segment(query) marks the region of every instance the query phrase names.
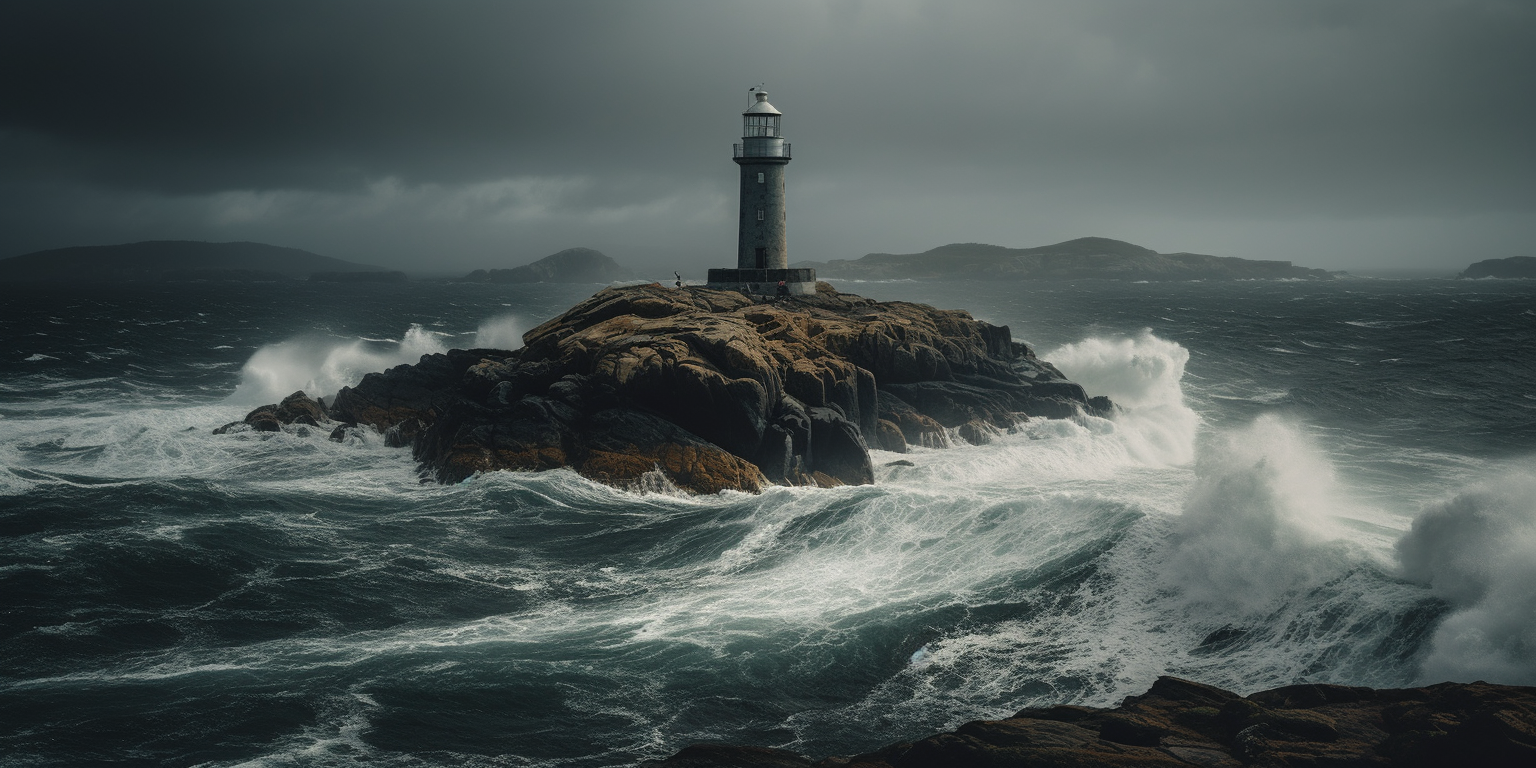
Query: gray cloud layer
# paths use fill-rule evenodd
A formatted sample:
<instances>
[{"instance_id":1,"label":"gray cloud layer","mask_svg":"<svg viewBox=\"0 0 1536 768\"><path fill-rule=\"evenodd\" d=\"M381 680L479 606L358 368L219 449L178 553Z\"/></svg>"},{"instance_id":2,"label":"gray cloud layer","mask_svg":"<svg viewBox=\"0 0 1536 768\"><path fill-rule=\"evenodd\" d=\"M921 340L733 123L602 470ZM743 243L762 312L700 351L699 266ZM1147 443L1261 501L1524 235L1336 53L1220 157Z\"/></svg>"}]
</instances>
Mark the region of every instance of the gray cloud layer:
<instances>
[{"instance_id":1,"label":"gray cloud layer","mask_svg":"<svg viewBox=\"0 0 1536 768\"><path fill-rule=\"evenodd\" d=\"M843 258L971 240L1026 247L1093 233L1158 248L1290 260L1313 266L1458 266L1479 258L1529 253L1536 222L1536 5L1518 0L1233 3L1212 0L947 3L845 0L832 2L286 3L7 3L0 16L0 257L51 246L144 239L254 239L415 270L509 266L573 245L595 246L626 262L697 269L728 262L733 251L735 168L728 159L748 86L766 79L796 153L789 170L791 258Z\"/></svg>"}]
</instances>

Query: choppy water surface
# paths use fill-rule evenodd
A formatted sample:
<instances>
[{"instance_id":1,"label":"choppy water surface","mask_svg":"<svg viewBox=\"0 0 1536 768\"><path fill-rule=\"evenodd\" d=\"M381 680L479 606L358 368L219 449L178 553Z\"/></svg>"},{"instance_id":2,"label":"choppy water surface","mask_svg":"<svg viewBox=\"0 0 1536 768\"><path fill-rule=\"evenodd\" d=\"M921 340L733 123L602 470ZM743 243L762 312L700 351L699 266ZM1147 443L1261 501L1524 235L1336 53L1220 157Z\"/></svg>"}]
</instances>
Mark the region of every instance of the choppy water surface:
<instances>
[{"instance_id":1,"label":"choppy water surface","mask_svg":"<svg viewBox=\"0 0 1536 768\"><path fill-rule=\"evenodd\" d=\"M913 467L881 467L876 486L694 497L618 492L567 472L490 474L450 488L420 483L408 455L370 439L342 444L295 433L212 436L211 429L301 387L315 395L440 348L515 344L520 334L599 286L148 286L110 289L0 289L0 764L621 766L709 739L782 746L813 755L847 753L1043 703L1111 704L1169 673L1247 691L1303 680L1379 686L1454 679L1536 684L1536 282L1358 281L1330 283L842 284L843 290L963 308L1012 330L1076 380L1124 406L1113 420L1034 421L989 446L912 453Z\"/></svg>"}]
</instances>

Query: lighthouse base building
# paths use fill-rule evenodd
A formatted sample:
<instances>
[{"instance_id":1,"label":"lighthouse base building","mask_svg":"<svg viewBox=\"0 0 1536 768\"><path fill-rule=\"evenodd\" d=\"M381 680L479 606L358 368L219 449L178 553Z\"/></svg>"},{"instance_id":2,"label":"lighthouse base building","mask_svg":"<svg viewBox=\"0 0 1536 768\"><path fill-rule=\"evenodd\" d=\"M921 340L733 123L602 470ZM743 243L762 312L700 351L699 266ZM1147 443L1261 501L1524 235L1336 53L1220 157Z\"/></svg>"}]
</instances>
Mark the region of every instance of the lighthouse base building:
<instances>
[{"instance_id":1,"label":"lighthouse base building","mask_svg":"<svg viewBox=\"0 0 1536 768\"><path fill-rule=\"evenodd\" d=\"M737 268L710 269L708 275L708 287L769 295L806 295L815 293L816 278L814 269L792 269L788 267L785 197L785 169L791 158L791 147L780 132L781 113L768 102L766 90L754 89L755 101L743 114L743 141L733 146L733 159L740 169L740 196Z\"/></svg>"},{"instance_id":2,"label":"lighthouse base building","mask_svg":"<svg viewBox=\"0 0 1536 768\"><path fill-rule=\"evenodd\" d=\"M814 269L806 268L762 269L735 269L722 268L708 270L708 288L731 290L771 296L778 294L780 281L785 283L787 293L791 295L810 295L815 293L816 278Z\"/></svg>"}]
</instances>

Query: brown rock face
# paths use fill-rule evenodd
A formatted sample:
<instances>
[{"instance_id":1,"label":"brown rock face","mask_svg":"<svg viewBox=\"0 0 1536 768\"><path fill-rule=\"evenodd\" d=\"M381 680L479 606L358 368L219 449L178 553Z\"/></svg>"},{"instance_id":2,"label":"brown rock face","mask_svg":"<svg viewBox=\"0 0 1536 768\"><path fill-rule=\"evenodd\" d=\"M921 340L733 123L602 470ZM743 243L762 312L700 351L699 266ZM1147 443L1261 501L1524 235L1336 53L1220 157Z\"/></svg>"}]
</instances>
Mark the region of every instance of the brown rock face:
<instances>
[{"instance_id":1,"label":"brown rock face","mask_svg":"<svg viewBox=\"0 0 1536 768\"><path fill-rule=\"evenodd\" d=\"M1510 768L1536 765L1536 688L1446 683L1425 688L1381 690L1330 685L1295 685L1242 697L1214 687L1163 676L1144 695L1129 697L1115 710L1067 706L1023 710L1010 719L971 722L954 731L852 757L830 757L816 763L774 750L772 763L763 762L765 750L717 745L689 747L671 758L647 764L650 768L771 765L864 768L935 768L966 765L1000 768L1135 766L1277 767L1304 766L1382 766Z\"/></svg>"},{"instance_id":2,"label":"brown rock face","mask_svg":"<svg viewBox=\"0 0 1536 768\"><path fill-rule=\"evenodd\" d=\"M1101 413L1111 407L1102 397L1094 400L999 327L976 321L968 313L903 302L882 303L819 286L817 295L766 304L738 293L697 288L674 289L653 285L606 289L526 334L522 350L456 350L376 374L338 393L328 415L341 422L371 425L402 445L412 445L416 456L438 481L453 482L485 470L573 468L587 477L624 487L659 475L690 492L755 491L770 483L835 485L872 483L871 447L904 452L907 445L947 447L952 429L966 442L981 442L1031 416L1067 416L1080 409Z\"/></svg>"}]
</instances>

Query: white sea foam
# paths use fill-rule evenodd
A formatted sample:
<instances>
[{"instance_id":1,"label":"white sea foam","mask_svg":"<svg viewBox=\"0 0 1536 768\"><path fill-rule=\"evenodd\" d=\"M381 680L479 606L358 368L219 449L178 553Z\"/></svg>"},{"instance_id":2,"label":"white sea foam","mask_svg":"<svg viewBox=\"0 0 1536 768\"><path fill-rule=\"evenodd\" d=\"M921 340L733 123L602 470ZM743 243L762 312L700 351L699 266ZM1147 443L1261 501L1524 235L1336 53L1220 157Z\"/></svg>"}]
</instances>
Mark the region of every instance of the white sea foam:
<instances>
[{"instance_id":1,"label":"white sea foam","mask_svg":"<svg viewBox=\"0 0 1536 768\"><path fill-rule=\"evenodd\" d=\"M1318 580L1320 574L1333 568L1322 544L1340 536L1332 518L1339 505L1333 470L1321 451L1295 426L1273 415L1264 415L1245 428L1214 436L1203 444L1195 469L1197 479L1186 500L1175 536L1166 577L1192 600L1242 612L1263 611L1284 595Z\"/></svg>"},{"instance_id":2,"label":"white sea foam","mask_svg":"<svg viewBox=\"0 0 1536 768\"><path fill-rule=\"evenodd\" d=\"M370 695L358 692L359 686L345 693L334 693L319 700L314 724L305 726L297 733L280 740L269 753L256 758L233 764L230 768L274 768L299 765L318 766L393 765L421 764L413 759L393 759L380 753L363 735L372 727L371 717L381 706Z\"/></svg>"},{"instance_id":3,"label":"white sea foam","mask_svg":"<svg viewBox=\"0 0 1536 768\"><path fill-rule=\"evenodd\" d=\"M40 485L72 485L76 476L98 485L108 480L134 481L169 478L236 479L247 484L276 483L305 484L304 491L321 496L338 492L364 496L392 492L396 486L417 487L409 453L386 447L376 436L336 443L325 439L325 431L291 426L275 433L211 434L215 427L242 418L248 407L227 404L175 408L140 408L114 413L45 418L4 420L0 433L0 465L11 469L0 473L0 495L25 492Z\"/></svg>"},{"instance_id":4,"label":"white sea foam","mask_svg":"<svg viewBox=\"0 0 1536 768\"><path fill-rule=\"evenodd\" d=\"M378 343L355 339L343 341L332 338L301 337L263 346L243 365L241 382L229 399L231 403L254 404L275 402L300 389L313 397L334 395L341 387L355 384L367 373L381 371L396 365L416 362L424 355L445 351L440 334L413 323L399 343Z\"/></svg>"},{"instance_id":5,"label":"white sea foam","mask_svg":"<svg viewBox=\"0 0 1536 768\"><path fill-rule=\"evenodd\" d=\"M514 350L523 347L522 334L522 321L514 315L507 314L490 318L482 322L476 332L473 347L478 348Z\"/></svg>"},{"instance_id":6,"label":"white sea foam","mask_svg":"<svg viewBox=\"0 0 1536 768\"><path fill-rule=\"evenodd\" d=\"M1469 488L1448 499L1427 507L1396 547L1404 576L1427 585L1454 608L1434 633L1431 653L1423 664L1422 677L1426 682L1487 680L1514 685L1536 685L1536 460L1529 459L1496 478Z\"/></svg>"},{"instance_id":7,"label":"white sea foam","mask_svg":"<svg viewBox=\"0 0 1536 768\"><path fill-rule=\"evenodd\" d=\"M1106 395L1122 409L1114 418L1115 430L1135 458L1147 464L1185 465L1194 459L1194 439L1200 423L1200 416L1185 405L1181 383L1190 352L1177 343L1161 339L1144 330L1139 336L1114 339L1091 338L1056 349L1045 356L1071 379L1081 384L1092 395Z\"/></svg>"},{"instance_id":8,"label":"white sea foam","mask_svg":"<svg viewBox=\"0 0 1536 768\"><path fill-rule=\"evenodd\" d=\"M1111 547L1093 560L1092 573L1066 594L1048 597L1025 591L1041 608L1017 619L959 628L946 627L905 652L924 648L922 665L911 664L832 719L869 723L877 715L949 728L989 711L1001 715L1026 704L1076 702L1105 705L1142 690L1160 674L1179 674L1245 691L1291 683L1326 670L1322 679L1382 683L1403 681L1400 663L1373 650L1373 644L1391 642L1393 621L1423 599L1423 590L1387 578L1368 551L1340 540L1350 535L1335 518L1360 514L1335 481L1326 455L1298 425L1271 416L1204 441L1193 470L1107 462L1096 467L1106 482L1066 481L1070 470L1042 457L1107 441L1072 422L1039 422L1060 432L1023 441L1013 434L985 447L915 453L916 467L892 469L898 478L933 461L970 453L964 460L978 467L978 483L946 485L925 477L917 486L935 495L970 496L952 506L934 499L907 501L943 520L971 519L927 547L950 572L932 574L935 594L978 600L982 586L1006 575L1061 571L1090 536L1078 523L1093 525L1099 536L1123 527ZM1009 485L988 463L1014 461L1013 503L966 513ZM1203 648L1208 636L1227 626L1241 642L1218 651ZM901 574L886 572L876 582L899 583ZM812 717L791 719L812 729ZM1035 557L1012 560L1022 548ZM866 540L852 551L870 551ZM892 520L883 529L901 530ZM957 547L956 538L976 547Z\"/></svg>"}]
</instances>

